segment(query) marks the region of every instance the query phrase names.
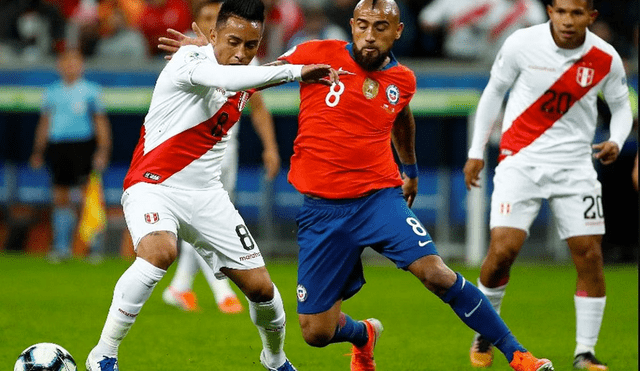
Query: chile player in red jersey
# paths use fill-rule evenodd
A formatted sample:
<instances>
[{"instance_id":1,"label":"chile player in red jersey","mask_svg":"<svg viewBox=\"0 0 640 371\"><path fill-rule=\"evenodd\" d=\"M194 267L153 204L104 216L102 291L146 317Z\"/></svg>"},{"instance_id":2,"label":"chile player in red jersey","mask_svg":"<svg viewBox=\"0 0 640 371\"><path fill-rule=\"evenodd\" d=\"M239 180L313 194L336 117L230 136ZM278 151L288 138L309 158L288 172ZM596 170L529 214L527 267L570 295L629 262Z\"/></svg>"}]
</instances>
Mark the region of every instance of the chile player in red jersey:
<instances>
[{"instance_id":1,"label":"chile player in red jersey","mask_svg":"<svg viewBox=\"0 0 640 371\"><path fill-rule=\"evenodd\" d=\"M490 336L515 370L553 370L550 360L535 358L520 345L480 291L461 276L448 268L439 256L429 234L409 208L415 199L418 184L415 151L415 124L409 103L416 90L415 76L412 71L397 62L390 50L395 40L400 38L403 28L396 3L392 0L362 0L357 4L351 22L353 42L329 41L312 41L298 45L279 59L289 63L328 63L335 69L349 72L331 87L302 84L298 134L295 140L289 180L297 190L305 195L305 202L297 218L298 227L299 259L297 296L299 319L305 341L314 346L325 346L331 343L348 341L353 344L351 370L374 370L373 349L382 330L380 321L373 319L355 321L341 311L342 301L354 295L365 282L360 255L368 245L394 262L398 268L410 271L431 291L449 305L467 325ZM394 160L391 141L402 164L402 177Z\"/></svg>"},{"instance_id":2,"label":"chile player in red jersey","mask_svg":"<svg viewBox=\"0 0 640 371\"><path fill-rule=\"evenodd\" d=\"M448 303L465 324L492 341L515 370L528 371L554 370L550 360L536 358L520 345L486 298L476 287L446 266L439 256L431 238L410 208L416 196L418 183L415 150L415 124L409 103L416 90L415 76L412 71L398 63L391 52L392 44L401 36L404 25L400 22L398 5L392 0L362 0L356 5L351 23L353 43L330 40L303 43L286 53L276 63L326 63L342 73L340 80L329 87L320 88L307 84L300 84L301 99L298 134L295 140L289 180L306 198L297 218L299 252L297 293L299 318L304 340L312 346L323 347L331 343L348 342L353 344L351 370L375 370L373 350L383 328L377 319L356 321L341 311L342 302L357 293L364 283L361 253L367 245L390 259L401 269L410 271L432 292ZM172 51L172 46L198 41L172 31L177 40L167 40L165 50ZM391 142L402 164L402 175L394 160Z\"/></svg>"}]
</instances>

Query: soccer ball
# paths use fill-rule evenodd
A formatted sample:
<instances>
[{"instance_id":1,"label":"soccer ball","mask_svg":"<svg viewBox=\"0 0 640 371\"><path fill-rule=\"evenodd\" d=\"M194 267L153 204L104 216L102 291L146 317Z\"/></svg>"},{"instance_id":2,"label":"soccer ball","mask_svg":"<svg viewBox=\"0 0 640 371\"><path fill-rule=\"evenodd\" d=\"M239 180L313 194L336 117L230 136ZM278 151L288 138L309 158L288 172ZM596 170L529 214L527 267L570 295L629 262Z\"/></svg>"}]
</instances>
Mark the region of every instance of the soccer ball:
<instances>
[{"instance_id":1,"label":"soccer ball","mask_svg":"<svg viewBox=\"0 0 640 371\"><path fill-rule=\"evenodd\" d=\"M22 352L15 363L14 371L77 371L77 369L75 361L69 352L59 345L51 343L39 343L29 347Z\"/></svg>"}]
</instances>

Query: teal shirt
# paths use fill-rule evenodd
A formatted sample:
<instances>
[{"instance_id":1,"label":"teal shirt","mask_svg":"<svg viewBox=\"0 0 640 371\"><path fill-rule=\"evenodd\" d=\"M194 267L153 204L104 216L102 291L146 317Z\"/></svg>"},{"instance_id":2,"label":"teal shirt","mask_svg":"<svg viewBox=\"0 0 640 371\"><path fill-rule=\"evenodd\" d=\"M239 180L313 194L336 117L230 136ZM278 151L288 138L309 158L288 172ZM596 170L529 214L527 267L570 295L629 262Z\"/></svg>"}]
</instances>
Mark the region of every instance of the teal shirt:
<instances>
[{"instance_id":1,"label":"teal shirt","mask_svg":"<svg viewBox=\"0 0 640 371\"><path fill-rule=\"evenodd\" d=\"M99 85L80 78L73 85L65 85L63 81L59 81L49 86L44 92L42 104L42 112L49 114L50 120L48 141L52 143L65 142L76 142L89 140L94 137L93 115L104 113L104 106L101 100L101 89Z\"/></svg>"}]
</instances>

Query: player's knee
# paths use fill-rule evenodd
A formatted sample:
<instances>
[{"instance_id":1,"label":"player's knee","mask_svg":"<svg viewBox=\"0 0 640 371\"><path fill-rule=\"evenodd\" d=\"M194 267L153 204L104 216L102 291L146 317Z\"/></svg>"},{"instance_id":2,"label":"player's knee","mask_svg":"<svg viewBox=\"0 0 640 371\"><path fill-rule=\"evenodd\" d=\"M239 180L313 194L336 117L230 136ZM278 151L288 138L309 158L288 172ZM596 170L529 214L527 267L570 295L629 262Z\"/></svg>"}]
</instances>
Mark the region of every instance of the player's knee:
<instances>
[{"instance_id":1,"label":"player's knee","mask_svg":"<svg viewBox=\"0 0 640 371\"><path fill-rule=\"evenodd\" d=\"M270 281L266 282L261 282L253 285L246 290L245 294L250 301L257 303L269 301L274 298L274 294L273 283Z\"/></svg>"},{"instance_id":2,"label":"player's knee","mask_svg":"<svg viewBox=\"0 0 640 371\"><path fill-rule=\"evenodd\" d=\"M305 323L301 323L301 328L303 337L306 343L311 346L316 347L324 347L328 345L333 337L335 333L335 329L328 329L324 326L319 326L312 323L309 322Z\"/></svg>"},{"instance_id":3,"label":"player's knee","mask_svg":"<svg viewBox=\"0 0 640 371\"><path fill-rule=\"evenodd\" d=\"M492 255L493 259L492 259L498 268L509 268L517 258L517 250L509 248L509 246L503 246L503 247L495 249Z\"/></svg>"},{"instance_id":4,"label":"player's knee","mask_svg":"<svg viewBox=\"0 0 640 371\"><path fill-rule=\"evenodd\" d=\"M581 263L588 266L592 266L600 263L603 261L603 257L601 248L599 244L586 244L583 248L579 249L574 249L573 255L575 263Z\"/></svg>"},{"instance_id":5,"label":"player's knee","mask_svg":"<svg viewBox=\"0 0 640 371\"><path fill-rule=\"evenodd\" d=\"M492 234L490 247L487 260L492 262L499 267L510 267L516 259L520 249L519 242L513 240L508 234L501 233L497 234Z\"/></svg>"},{"instance_id":6,"label":"player's knee","mask_svg":"<svg viewBox=\"0 0 640 371\"><path fill-rule=\"evenodd\" d=\"M157 232L153 232L142 238L137 247L137 256L142 258L157 267L166 270L177 258L178 251L177 248L175 235L173 233L166 231L161 231Z\"/></svg>"}]
</instances>

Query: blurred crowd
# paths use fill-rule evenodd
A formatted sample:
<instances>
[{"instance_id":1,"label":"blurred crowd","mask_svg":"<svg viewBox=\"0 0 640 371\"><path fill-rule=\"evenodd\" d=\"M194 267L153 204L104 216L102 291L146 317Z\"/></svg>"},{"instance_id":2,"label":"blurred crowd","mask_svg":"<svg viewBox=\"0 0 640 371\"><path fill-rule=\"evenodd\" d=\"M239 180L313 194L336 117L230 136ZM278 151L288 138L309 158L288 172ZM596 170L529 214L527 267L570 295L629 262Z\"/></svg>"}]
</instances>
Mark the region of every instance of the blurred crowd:
<instances>
[{"instance_id":1,"label":"blurred crowd","mask_svg":"<svg viewBox=\"0 0 640 371\"><path fill-rule=\"evenodd\" d=\"M69 47L78 48L89 58L113 59L121 62L161 57L157 39L165 34L167 27L189 32L193 12L204 0L0 0L0 64L11 62L34 62ZM405 26L402 38L395 45L394 52L398 58L446 58L490 63L505 38L516 29L547 21L545 6L550 0L397 0ZM294 45L310 39L350 39L349 20L357 0L264 0L267 9L265 33L258 57L264 62L273 60ZM620 54L633 66L637 66L638 28L638 0L595 1L600 17L591 29L616 47Z\"/></svg>"}]
</instances>

